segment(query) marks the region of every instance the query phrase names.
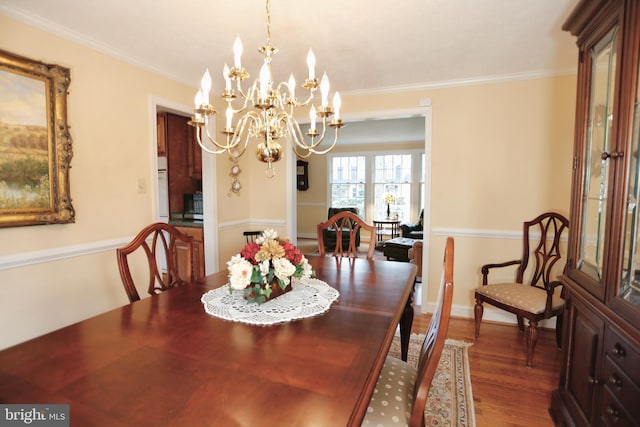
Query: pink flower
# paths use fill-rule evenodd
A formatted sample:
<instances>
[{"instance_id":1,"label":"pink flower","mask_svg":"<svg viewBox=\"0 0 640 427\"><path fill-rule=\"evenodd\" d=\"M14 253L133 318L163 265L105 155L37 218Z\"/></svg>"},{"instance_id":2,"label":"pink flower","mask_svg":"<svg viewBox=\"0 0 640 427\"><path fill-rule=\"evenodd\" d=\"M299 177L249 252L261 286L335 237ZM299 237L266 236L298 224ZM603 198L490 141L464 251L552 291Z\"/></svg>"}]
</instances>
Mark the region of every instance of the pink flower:
<instances>
[{"instance_id":1,"label":"pink flower","mask_svg":"<svg viewBox=\"0 0 640 427\"><path fill-rule=\"evenodd\" d=\"M303 255L299 249L296 246L289 242L280 242L285 251L285 258L293 264L296 265L300 263L302 259Z\"/></svg>"},{"instance_id":2,"label":"pink flower","mask_svg":"<svg viewBox=\"0 0 640 427\"><path fill-rule=\"evenodd\" d=\"M255 264L259 264L255 257L256 253L260 250L261 246L256 243L249 243L241 250L240 254L243 258L255 265Z\"/></svg>"}]
</instances>

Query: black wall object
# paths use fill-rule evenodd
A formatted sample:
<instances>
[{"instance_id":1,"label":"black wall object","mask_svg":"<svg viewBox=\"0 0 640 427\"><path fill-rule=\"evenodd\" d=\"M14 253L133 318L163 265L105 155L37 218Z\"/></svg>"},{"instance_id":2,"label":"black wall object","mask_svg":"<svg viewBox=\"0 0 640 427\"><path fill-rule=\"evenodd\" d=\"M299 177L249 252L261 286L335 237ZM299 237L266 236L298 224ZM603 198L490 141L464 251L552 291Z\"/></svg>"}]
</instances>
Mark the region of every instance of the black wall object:
<instances>
[{"instance_id":1,"label":"black wall object","mask_svg":"<svg viewBox=\"0 0 640 427\"><path fill-rule=\"evenodd\" d=\"M301 191L305 191L309 189L308 168L308 162L301 160L297 160L297 167L296 171L297 181L297 190Z\"/></svg>"}]
</instances>

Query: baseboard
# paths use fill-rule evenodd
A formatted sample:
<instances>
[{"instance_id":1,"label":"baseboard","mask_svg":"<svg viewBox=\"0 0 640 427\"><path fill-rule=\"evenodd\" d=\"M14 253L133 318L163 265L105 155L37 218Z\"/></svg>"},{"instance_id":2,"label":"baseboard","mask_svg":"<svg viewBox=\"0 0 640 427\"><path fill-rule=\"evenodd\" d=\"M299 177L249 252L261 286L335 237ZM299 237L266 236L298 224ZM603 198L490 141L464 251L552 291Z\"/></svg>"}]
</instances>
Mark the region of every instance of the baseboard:
<instances>
[{"instance_id":1,"label":"baseboard","mask_svg":"<svg viewBox=\"0 0 640 427\"><path fill-rule=\"evenodd\" d=\"M317 234L315 233L298 233L297 236L297 238L314 239L314 240L317 239Z\"/></svg>"},{"instance_id":2,"label":"baseboard","mask_svg":"<svg viewBox=\"0 0 640 427\"><path fill-rule=\"evenodd\" d=\"M485 306L483 316L483 320L499 323L512 324L517 324L516 316L501 310L494 309L488 306ZM473 307L458 305L452 305L451 316L454 317L473 319L474 317L474 311ZM539 327L551 329L555 329L556 325L556 317L539 322ZM426 307L422 305L421 309L422 313L432 313L435 309L435 303L429 303Z\"/></svg>"}]
</instances>

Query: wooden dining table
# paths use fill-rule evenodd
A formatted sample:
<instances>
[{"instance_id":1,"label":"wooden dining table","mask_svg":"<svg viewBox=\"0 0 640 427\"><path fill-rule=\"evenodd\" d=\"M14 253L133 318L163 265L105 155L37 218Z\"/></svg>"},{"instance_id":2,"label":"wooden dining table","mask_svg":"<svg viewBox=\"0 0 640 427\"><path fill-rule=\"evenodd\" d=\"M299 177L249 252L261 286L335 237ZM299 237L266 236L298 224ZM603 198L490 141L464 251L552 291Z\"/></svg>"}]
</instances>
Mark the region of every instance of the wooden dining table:
<instances>
[{"instance_id":1,"label":"wooden dining table","mask_svg":"<svg viewBox=\"0 0 640 427\"><path fill-rule=\"evenodd\" d=\"M204 292L227 284L227 271L210 275L199 281L147 298L44 335L0 352L0 404L69 404L71 426L357 426L361 423L398 325L410 300L416 271L414 264L387 261L311 256L309 260L318 278L338 290L340 295L327 312L318 316L270 326L257 326L220 319L205 313L201 299Z\"/></svg>"}]
</instances>

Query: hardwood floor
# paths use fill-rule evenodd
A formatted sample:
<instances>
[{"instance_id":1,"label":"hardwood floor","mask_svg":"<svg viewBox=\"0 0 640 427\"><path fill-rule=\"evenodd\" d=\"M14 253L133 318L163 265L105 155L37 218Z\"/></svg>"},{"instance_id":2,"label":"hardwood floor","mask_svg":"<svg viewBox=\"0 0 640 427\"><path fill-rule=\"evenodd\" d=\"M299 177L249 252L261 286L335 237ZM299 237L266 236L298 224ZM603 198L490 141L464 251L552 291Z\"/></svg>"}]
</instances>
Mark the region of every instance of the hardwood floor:
<instances>
[{"instance_id":1,"label":"hardwood floor","mask_svg":"<svg viewBox=\"0 0 640 427\"><path fill-rule=\"evenodd\" d=\"M551 393L558 386L561 354L561 350L556 347L554 330L540 329L532 367L526 368L525 337L519 331L516 325L500 324L482 321L479 341L474 340L474 319L451 318L447 337L474 343L469 349L469 359L477 427L552 427L553 423L548 411ZM420 307L416 306L412 333L425 333L430 318L430 314L420 314ZM318 248L316 239L298 239L298 245L304 253L312 253ZM420 290L416 288L416 294L420 294Z\"/></svg>"},{"instance_id":2,"label":"hardwood floor","mask_svg":"<svg viewBox=\"0 0 640 427\"><path fill-rule=\"evenodd\" d=\"M469 361L477 427L498 426L546 427L554 425L548 412L551 392L557 388L559 376L561 352L555 345L555 331L546 329L540 330L532 367L526 368L525 340L515 324L510 325L482 322L479 341L474 340L474 323L473 319L451 318L447 337L474 343L469 349ZM416 314L411 332L425 333L430 314Z\"/></svg>"}]
</instances>

